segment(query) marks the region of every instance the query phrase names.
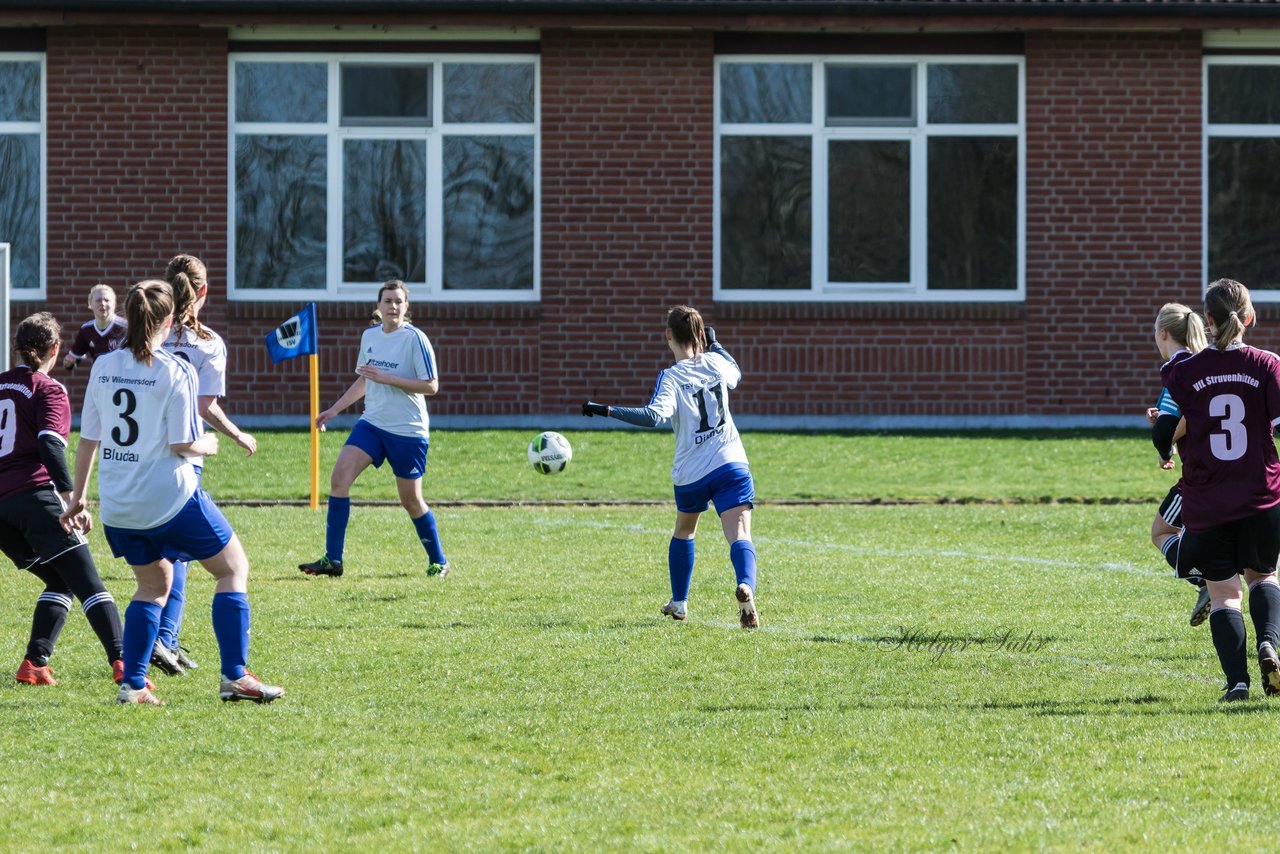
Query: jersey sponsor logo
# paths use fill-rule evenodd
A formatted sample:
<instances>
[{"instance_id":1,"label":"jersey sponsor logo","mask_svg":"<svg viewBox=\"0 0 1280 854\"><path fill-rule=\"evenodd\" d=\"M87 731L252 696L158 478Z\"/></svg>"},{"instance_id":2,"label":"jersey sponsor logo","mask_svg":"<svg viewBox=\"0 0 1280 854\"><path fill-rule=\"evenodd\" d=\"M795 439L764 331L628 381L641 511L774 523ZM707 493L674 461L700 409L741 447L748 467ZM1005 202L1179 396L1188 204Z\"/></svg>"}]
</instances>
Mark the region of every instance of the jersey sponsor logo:
<instances>
[{"instance_id":1,"label":"jersey sponsor logo","mask_svg":"<svg viewBox=\"0 0 1280 854\"><path fill-rule=\"evenodd\" d=\"M126 462L140 462L140 456L133 452L123 451L104 446L102 456L103 461L112 460Z\"/></svg>"},{"instance_id":2,"label":"jersey sponsor logo","mask_svg":"<svg viewBox=\"0 0 1280 854\"><path fill-rule=\"evenodd\" d=\"M369 359L365 364L381 368L394 370L399 367L399 362L391 362L374 359Z\"/></svg>"}]
</instances>

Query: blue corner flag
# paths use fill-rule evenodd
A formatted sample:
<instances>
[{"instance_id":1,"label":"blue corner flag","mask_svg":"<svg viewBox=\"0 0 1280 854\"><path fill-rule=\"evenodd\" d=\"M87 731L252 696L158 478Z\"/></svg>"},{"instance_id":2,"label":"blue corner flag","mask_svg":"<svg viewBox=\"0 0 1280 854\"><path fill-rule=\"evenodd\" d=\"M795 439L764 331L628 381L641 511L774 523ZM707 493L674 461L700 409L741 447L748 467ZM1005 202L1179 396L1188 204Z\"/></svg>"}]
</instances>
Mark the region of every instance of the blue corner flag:
<instances>
[{"instance_id":1,"label":"blue corner flag","mask_svg":"<svg viewBox=\"0 0 1280 854\"><path fill-rule=\"evenodd\" d=\"M302 355L318 353L317 339L316 305L310 302L304 309L284 322L265 337L266 345L273 362L278 363Z\"/></svg>"}]
</instances>

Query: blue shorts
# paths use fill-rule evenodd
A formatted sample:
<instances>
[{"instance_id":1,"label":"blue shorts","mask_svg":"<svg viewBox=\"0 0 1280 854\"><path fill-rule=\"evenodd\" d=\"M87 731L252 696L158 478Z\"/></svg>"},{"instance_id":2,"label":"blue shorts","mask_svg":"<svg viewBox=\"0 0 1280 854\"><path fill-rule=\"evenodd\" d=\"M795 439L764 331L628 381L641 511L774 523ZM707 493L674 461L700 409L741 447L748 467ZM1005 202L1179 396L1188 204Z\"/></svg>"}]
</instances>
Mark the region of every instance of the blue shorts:
<instances>
[{"instance_id":1,"label":"blue shorts","mask_svg":"<svg viewBox=\"0 0 1280 854\"><path fill-rule=\"evenodd\" d=\"M375 467L381 467L384 460L389 461L394 475L399 478L413 480L420 479L424 476L427 464L429 442L426 438L401 436L378 428L361 418L352 430L346 443L362 450L371 458Z\"/></svg>"},{"instance_id":2,"label":"blue shorts","mask_svg":"<svg viewBox=\"0 0 1280 854\"><path fill-rule=\"evenodd\" d=\"M198 488L177 515L167 522L155 528L143 530L114 527L103 524L104 533L115 557L122 557L132 566L143 566L161 559L200 560L215 556L223 550L234 534L232 527L204 490Z\"/></svg>"},{"instance_id":3,"label":"blue shorts","mask_svg":"<svg viewBox=\"0 0 1280 854\"><path fill-rule=\"evenodd\" d=\"M708 501L713 501L718 515L740 505L754 506L754 487L749 467L742 463L730 463L718 468L695 483L673 487L678 511L686 513L700 513L708 509Z\"/></svg>"}]
</instances>

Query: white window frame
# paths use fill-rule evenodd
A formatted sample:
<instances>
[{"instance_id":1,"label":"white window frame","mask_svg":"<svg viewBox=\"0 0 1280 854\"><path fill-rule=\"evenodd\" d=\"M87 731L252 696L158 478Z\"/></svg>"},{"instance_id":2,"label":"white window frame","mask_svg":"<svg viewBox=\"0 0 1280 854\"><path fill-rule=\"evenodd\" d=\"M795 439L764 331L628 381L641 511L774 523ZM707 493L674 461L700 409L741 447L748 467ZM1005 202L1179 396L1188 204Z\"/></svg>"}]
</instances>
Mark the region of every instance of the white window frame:
<instances>
[{"instance_id":1,"label":"white window frame","mask_svg":"<svg viewBox=\"0 0 1280 854\"><path fill-rule=\"evenodd\" d=\"M1025 60L1021 55L876 55L733 55L717 56L715 63L715 126L713 232L714 299L721 301L762 302L902 302L1018 302L1026 299L1026 157ZM721 139L730 136L806 136L812 140L811 283L809 290L775 289L724 289L721 285ZM932 136L1017 136L1016 288L1007 290L927 290L927 142ZM910 281L894 283L828 281L828 199L827 160L829 142L841 140L885 140L911 143ZM916 124L912 125L825 125L825 67L855 65L915 65ZM721 122L721 66L728 64L809 64L812 68L812 115L809 123L746 124ZM927 69L930 64L1016 65L1018 72L1018 122L1005 124L929 124L927 112Z\"/></svg>"},{"instance_id":2,"label":"white window frame","mask_svg":"<svg viewBox=\"0 0 1280 854\"><path fill-rule=\"evenodd\" d=\"M39 246L38 250L39 268L39 279L36 288L12 288L9 295L14 301L43 300L47 297L47 179L48 171L47 138L47 73L46 54L42 52L20 51L16 52L0 52L0 62L38 62L40 69L40 120L35 122L0 121L0 135L39 134L40 167L39 186L40 199L39 208ZM0 234L0 241L8 240L7 236Z\"/></svg>"},{"instance_id":3,"label":"white window frame","mask_svg":"<svg viewBox=\"0 0 1280 854\"><path fill-rule=\"evenodd\" d=\"M532 54L309 52L232 52L228 55L228 300L268 302L299 300L330 302L363 302L373 300L381 283L343 283L343 216L342 142L353 139L399 139L426 141L427 184L425 200L426 218L426 284L410 282L414 298L443 302L538 302L541 297L541 141L540 58ZM327 140L326 211L326 287L322 289L287 289L239 288L235 280L235 141L239 134L324 136ZM447 136L504 136L532 136L534 148L533 288L529 290L447 290L443 288L444 219L443 214L443 138ZM393 63L431 65L431 126L342 126L340 119L340 69L343 64L382 64ZM326 63L328 72L328 115L324 123L297 123L239 122L235 119L236 70L238 63ZM534 117L532 123L444 123L443 118L444 65L455 64L531 64L534 71Z\"/></svg>"},{"instance_id":4,"label":"white window frame","mask_svg":"<svg viewBox=\"0 0 1280 854\"><path fill-rule=\"evenodd\" d=\"M1280 66L1280 55L1214 55L1203 57L1202 78L1202 206L1202 229L1201 233L1202 259L1201 283L1203 291L1207 291L1210 273L1209 268L1210 227L1209 142L1212 137L1235 137L1280 139L1280 124L1211 124L1209 120L1210 94L1208 77L1210 67L1215 65L1232 66ZM1280 291L1269 289L1250 289L1252 301L1258 303L1280 303Z\"/></svg>"}]
</instances>

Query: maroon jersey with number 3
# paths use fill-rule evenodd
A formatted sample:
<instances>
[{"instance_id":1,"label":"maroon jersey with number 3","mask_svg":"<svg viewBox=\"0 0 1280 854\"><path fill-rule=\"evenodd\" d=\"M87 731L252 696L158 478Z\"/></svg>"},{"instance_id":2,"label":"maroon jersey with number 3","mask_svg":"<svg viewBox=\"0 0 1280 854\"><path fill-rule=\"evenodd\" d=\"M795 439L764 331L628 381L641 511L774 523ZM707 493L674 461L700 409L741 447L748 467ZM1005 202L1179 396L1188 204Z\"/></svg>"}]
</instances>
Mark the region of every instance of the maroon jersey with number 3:
<instances>
[{"instance_id":1,"label":"maroon jersey with number 3","mask_svg":"<svg viewBox=\"0 0 1280 854\"><path fill-rule=\"evenodd\" d=\"M67 391L59 382L24 365L0 374L0 500L13 494L53 482L40 457L39 438L44 433L54 434L65 447L71 424L71 413Z\"/></svg>"},{"instance_id":2,"label":"maroon jersey with number 3","mask_svg":"<svg viewBox=\"0 0 1280 854\"><path fill-rule=\"evenodd\" d=\"M1242 344L1223 350L1210 348L1162 369L1164 385L1186 420L1186 454L1183 458L1183 523L1193 532L1205 531L1280 505L1280 464L1273 435L1274 426L1280 419L1280 355Z\"/></svg>"}]
</instances>

